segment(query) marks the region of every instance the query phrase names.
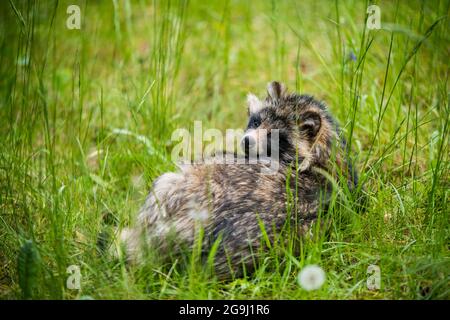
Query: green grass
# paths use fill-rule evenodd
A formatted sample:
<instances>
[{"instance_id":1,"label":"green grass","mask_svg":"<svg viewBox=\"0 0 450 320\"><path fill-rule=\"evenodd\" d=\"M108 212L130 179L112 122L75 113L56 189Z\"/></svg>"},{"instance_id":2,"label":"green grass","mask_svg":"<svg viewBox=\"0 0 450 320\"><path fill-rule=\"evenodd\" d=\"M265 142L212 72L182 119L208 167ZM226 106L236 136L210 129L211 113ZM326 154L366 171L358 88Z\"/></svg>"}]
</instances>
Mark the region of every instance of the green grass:
<instances>
[{"instance_id":1,"label":"green grass","mask_svg":"<svg viewBox=\"0 0 450 320\"><path fill-rule=\"evenodd\" d=\"M367 1L224 1L218 2L78 1L41 2L10 0L0 4L0 298L71 299L89 296L98 299L250 299L446 299L450 298L449 211L449 30L449 1L375 1L381 8L382 30L365 29ZM187 266L149 264L130 268L98 252L99 233L131 224L153 181L160 174L174 169L170 157L172 131L180 127L192 129L194 120L202 120L204 128L243 128L246 124L245 93L252 91L262 96L267 81L282 80L289 88L324 100L343 128L352 150L367 201L365 209L360 212L346 190L337 190L329 215L334 221L328 234L300 240L300 254L293 254L292 246L271 242L254 275L222 283L209 276L195 251L187 258ZM327 281L320 290L308 292L299 287L295 277L306 264L318 264L326 271ZM367 267L373 263L381 268L381 290L371 291L366 287ZM71 3L81 6L81 30L66 29L67 8ZM67 266L78 265L82 274L81 291L66 289Z\"/></svg>"}]
</instances>

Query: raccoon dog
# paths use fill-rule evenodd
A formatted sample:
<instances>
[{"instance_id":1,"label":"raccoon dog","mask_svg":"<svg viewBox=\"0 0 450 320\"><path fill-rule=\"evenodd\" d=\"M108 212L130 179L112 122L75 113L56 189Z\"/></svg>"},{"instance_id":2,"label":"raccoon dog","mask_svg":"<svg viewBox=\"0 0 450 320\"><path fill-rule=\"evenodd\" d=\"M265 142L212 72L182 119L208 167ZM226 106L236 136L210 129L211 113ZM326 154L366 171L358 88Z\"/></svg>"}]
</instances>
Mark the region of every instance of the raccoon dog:
<instances>
[{"instance_id":1,"label":"raccoon dog","mask_svg":"<svg viewBox=\"0 0 450 320\"><path fill-rule=\"evenodd\" d=\"M311 96L287 93L285 87L278 82L270 82L267 89L268 94L264 101L250 94L248 98L249 122L241 143L246 155L244 163L223 163L212 161L180 167L178 172L165 173L155 180L148 196L138 215L136 226L122 231L121 237L128 261L139 261L145 248L167 254L172 253L182 247L192 248L199 225L203 227L202 251L206 256L213 245L218 243L214 264L215 273L222 279L242 275L243 269L250 273L254 267L254 259L261 246L263 226L269 238L273 238L288 221L299 229L294 231L302 234L317 217L319 210L325 210L332 190L324 172L333 177L345 177L348 188L354 188L357 178L346 156L345 143L339 136L339 129L323 103L316 101ZM294 213L287 214L288 189L296 191ZM276 152L277 171L267 174L271 157ZM274 146L272 136L276 131L278 140ZM256 161L248 161L252 153L256 155ZM169 245L174 238L176 245ZM237 155L233 155L234 160L240 159Z\"/></svg>"}]
</instances>

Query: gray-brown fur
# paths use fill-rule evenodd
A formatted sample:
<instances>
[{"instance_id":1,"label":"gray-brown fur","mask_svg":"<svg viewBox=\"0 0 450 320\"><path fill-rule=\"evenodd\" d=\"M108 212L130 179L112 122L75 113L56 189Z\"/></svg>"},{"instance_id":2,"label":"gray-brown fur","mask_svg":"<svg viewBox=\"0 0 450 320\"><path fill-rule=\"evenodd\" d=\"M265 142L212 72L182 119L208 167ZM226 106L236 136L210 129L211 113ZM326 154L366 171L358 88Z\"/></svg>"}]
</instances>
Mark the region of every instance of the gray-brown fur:
<instances>
[{"instance_id":1,"label":"gray-brown fur","mask_svg":"<svg viewBox=\"0 0 450 320\"><path fill-rule=\"evenodd\" d=\"M137 226L123 231L122 238L126 246L127 255L131 261L139 260L143 248L147 247L165 254L170 250L176 250L177 246L168 246L169 237L173 237L177 243L191 247L194 242L196 231L200 225L204 228L203 252L208 252L214 242L220 237L220 244L215 259L215 271L222 278L230 277L231 273L241 274L243 264L249 272L253 267L253 255L259 250L262 234L258 219L262 222L270 239L286 222L287 217L286 204L287 199L286 184L288 174L292 190L298 190L298 201L296 207L296 214L291 215L292 225L299 225L298 233L316 219L320 205L325 205L330 191L330 186L325 177L313 168L320 168L335 176L339 170L348 176L348 183L351 188L356 182L356 178L347 162L343 143L339 136L337 125L326 110L325 106L308 96L292 94L287 94L284 86L277 82L271 82L268 87L268 96L263 102L251 94L249 98L249 122L246 133L255 133L255 130L266 129L268 134L273 129L280 129L280 166L275 174L267 175L261 169L268 165L263 157L253 164L224 164L206 163L180 167L179 173L167 173L156 179L143 207L139 212ZM254 135L259 139L265 139L260 135Z\"/></svg>"}]
</instances>

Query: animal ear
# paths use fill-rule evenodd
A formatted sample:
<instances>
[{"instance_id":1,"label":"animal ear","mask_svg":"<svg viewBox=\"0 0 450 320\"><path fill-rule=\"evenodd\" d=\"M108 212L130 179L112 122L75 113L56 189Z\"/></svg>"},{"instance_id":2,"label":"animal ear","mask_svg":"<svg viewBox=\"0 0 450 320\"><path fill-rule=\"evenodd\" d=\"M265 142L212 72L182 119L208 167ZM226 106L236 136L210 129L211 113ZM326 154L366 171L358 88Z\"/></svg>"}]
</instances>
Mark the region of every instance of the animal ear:
<instances>
[{"instance_id":1,"label":"animal ear","mask_svg":"<svg viewBox=\"0 0 450 320\"><path fill-rule=\"evenodd\" d=\"M247 96L248 112L250 114L254 114L260 111L263 107L263 103L253 94L249 93Z\"/></svg>"},{"instance_id":2,"label":"animal ear","mask_svg":"<svg viewBox=\"0 0 450 320\"><path fill-rule=\"evenodd\" d=\"M300 131L306 133L310 138L314 138L318 133L321 127L321 122L322 122L320 114L314 111L308 111L306 112L300 116Z\"/></svg>"},{"instance_id":3,"label":"animal ear","mask_svg":"<svg viewBox=\"0 0 450 320\"><path fill-rule=\"evenodd\" d=\"M286 86L283 84L279 82L275 81L271 82L267 85L268 98L269 98L272 100L278 100L283 98L286 94Z\"/></svg>"}]
</instances>

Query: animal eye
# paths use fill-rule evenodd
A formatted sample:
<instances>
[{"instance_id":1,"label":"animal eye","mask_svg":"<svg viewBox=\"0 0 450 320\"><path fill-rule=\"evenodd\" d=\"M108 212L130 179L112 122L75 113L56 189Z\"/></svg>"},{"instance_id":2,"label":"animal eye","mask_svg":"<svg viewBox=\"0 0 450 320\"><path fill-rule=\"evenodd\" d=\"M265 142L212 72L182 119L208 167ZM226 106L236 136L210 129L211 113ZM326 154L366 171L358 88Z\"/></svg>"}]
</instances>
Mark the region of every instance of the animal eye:
<instances>
[{"instance_id":1,"label":"animal eye","mask_svg":"<svg viewBox=\"0 0 450 320\"><path fill-rule=\"evenodd\" d=\"M253 116L249 119L248 128L256 128L261 125L261 117L259 116Z\"/></svg>"}]
</instances>

